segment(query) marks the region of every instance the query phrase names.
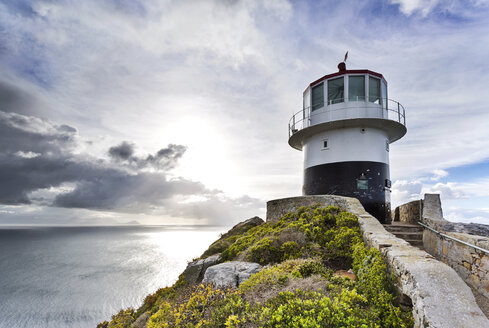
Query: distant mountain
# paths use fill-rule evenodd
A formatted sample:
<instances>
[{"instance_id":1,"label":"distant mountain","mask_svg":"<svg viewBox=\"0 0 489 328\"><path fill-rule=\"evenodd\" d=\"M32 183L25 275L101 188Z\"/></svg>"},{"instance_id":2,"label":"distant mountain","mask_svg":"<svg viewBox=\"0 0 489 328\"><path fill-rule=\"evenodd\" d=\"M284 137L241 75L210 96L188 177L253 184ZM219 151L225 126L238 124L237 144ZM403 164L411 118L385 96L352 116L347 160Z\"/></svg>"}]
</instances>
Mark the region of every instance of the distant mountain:
<instances>
[{"instance_id":1,"label":"distant mountain","mask_svg":"<svg viewBox=\"0 0 489 328\"><path fill-rule=\"evenodd\" d=\"M129 221L121 224L128 225L140 225L141 223L135 220L131 220L133 221Z\"/></svg>"}]
</instances>

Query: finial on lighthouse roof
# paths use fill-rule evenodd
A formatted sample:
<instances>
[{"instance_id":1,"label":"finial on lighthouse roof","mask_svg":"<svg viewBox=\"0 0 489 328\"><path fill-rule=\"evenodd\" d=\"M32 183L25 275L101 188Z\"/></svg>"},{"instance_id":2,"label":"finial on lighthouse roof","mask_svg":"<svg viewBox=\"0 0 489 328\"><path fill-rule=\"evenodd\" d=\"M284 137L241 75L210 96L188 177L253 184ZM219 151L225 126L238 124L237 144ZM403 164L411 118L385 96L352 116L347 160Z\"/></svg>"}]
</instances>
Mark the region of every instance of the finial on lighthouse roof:
<instances>
[{"instance_id":1,"label":"finial on lighthouse roof","mask_svg":"<svg viewBox=\"0 0 489 328\"><path fill-rule=\"evenodd\" d=\"M345 63L348 57L348 51L347 51L344 58L344 61L339 63L338 66L339 71L345 71L346 69L346 63Z\"/></svg>"}]
</instances>

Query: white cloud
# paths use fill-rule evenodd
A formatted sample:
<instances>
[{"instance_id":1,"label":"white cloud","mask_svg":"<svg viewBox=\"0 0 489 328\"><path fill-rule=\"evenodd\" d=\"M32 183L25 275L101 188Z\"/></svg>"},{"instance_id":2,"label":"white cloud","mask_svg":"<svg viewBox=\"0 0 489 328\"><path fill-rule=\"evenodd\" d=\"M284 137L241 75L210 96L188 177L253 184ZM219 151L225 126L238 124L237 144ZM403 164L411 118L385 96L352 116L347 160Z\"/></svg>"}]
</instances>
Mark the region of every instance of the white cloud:
<instances>
[{"instance_id":1,"label":"white cloud","mask_svg":"<svg viewBox=\"0 0 489 328\"><path fill-rule=\"evenodd\" d=\"M489 225L489 208L481 208L475 209L455 207L449 207L444 210L444 218L448 220L453 222L472 223L476 223Z\"/></svg>"},{"instance_id":2,"label":"white cloud","mask_svg":"<svg viewBox=\"0 0 489 328\"><path fill-rule=\"evenodd\" d=\"M458 183L448 182L446 183L437 183L431 186L425 186L423 189L423 193L433 193L440 194L442 198L447 200L454 199L459 199L468 197L461 186Z\"/></svg>"},{"instance_id":3,"label":"white cloud","mask_svg":"<svg viewBox=\"0 0 489 328\"><path fill-rule=\"evenodd\" d=\"M469 223L470 222L486 224L489 224L489 209L482 206L478 208L474 207L480 204L489 204L489 192L487 186L489 183L489 178L485 177L469 182L450 182L442 183L438 182L433 184L432 179L425 177L412 181L402 180L394 181L392 189L392 204L393 208L410 201L424 198L424 194L429 193L433 193L440 194L444 216L448 221Z\"/></svg>"},{"instance_id":4,"label":"white cloud","mask_svg":"<svg viewBox=\"0 0 489 328\"><path fill-rule=\"evenodd\" d=\"M390 0L391 3L395 4L399 4L401 12L408 16L418 13L423 17L427 16L436 9L443 13L447 12L456 15L472 15L469 8L487 8L489 1L485 0Z\"/></svg>"},{"instance_id":5,"label":"white cloud","mask_svg":"<svg viewBox=\"0 0 489 328\"><path fill-rule=\"evenodd\" d=\"M439 0L391 0L391 3L398 4L400 5L400 9L404 14L408 15L412 15L414 12L419 11L424 16L428 15L431 10L441 1Z\"/></svg>"},{"instance_id":6,"label":"white cloud","mask_svg":"<svg viewBox=\"0 0 489 328\"><path fill-rule=\"evenodd\" d=\"M292 10L293 10L292 6L290 2L286 0L280 0L270 1L264 0L263 3L264 8L274 14L278 17L285 21L289 19L292 15Z\"/></svg>"},{"instance_id":7,"label":"white cloud","mask_svg":"<svg viewBox=\"0 0 489 328\"><path fill-rule=\"evenodd\" d=\"M37 157L41 155L40 153L31 152L31 151L26 152L22 151L17 151L14 155L19 157L26 158L33 158Z\"/></svg>"},{"instance_id":8,"label":"white cloud","mask_svg":"<svg viewBox=\"0 0 489 328\"><path fill-rule=\"evenodd\" d=\"M471 184L464 184L453 182L442 183L438 182L434 184L432 183L433 179L427 178L420 178L412 181L406 180L395 180L392 186L392 206L395 207L413 200L423 199L425 193L431 193L440 194L443 200L465 199L472 196L472 197L481 196L473 192L476 191L480 191L485 182L481 181L478 181Z\"/></svg>"},{"instance_id":9,"label":"white cloud","mask_svg":"<svg viewBox=\"0 0 489 328\"><path fill-rule=\"evenodd\" d=\"M413 181L401 180L396 180L392 186L392 194L391 201L393 209L399 205L409 202L413 200L422 199L422 193L423 183L418 180Z\"/></svg>"},{"instance_id":10,"label":"white cloud","mask_svg":"<svg viewBox=\"0 0 489 328\"><path fill-rule=\"evenodd\" d=\"M459 183L459 188L468 194L475 197L489 197L489 177L482 177L471 182L467 182Z\"/></svg>"},{"instance_id":11,"label":"white cloud","mask_svg":"<svg viewBox=\"0 0 489 328\"><path fill-rule=\"evenodd\" d=\"M449 173L447 171L439 169L436 169L432 171L433 175L430 179L434 181L437 181L444 177L448 176Z\"/></svg>"}]
</instances>

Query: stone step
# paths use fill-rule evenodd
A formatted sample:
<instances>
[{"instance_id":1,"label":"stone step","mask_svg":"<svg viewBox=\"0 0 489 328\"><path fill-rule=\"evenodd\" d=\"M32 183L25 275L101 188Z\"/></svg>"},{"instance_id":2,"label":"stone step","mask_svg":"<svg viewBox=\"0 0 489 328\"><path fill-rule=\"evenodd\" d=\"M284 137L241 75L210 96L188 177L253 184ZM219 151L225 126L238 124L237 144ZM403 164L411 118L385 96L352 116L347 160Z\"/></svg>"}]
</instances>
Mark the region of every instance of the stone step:
<instances>
[{"instance_id":1,"label":"stone step","mask_svg":"<svg viewBox=\"0 0 489 328\"><path fill-rule=\"evenodd\" d=\"M423 234L423 230L413 229L390 229L386 228L387 231L393 233L393 234L400 233L416 233Z\"/></svg>"},{"instance_id":2,"label":"stone step","mask_svg":"<svg viewBox=\"0 0 489 328\"><path fill-rule=\"evenodd\" d=\"M411 245L423 250L423 227L416 225L397 222L393 222L392 224L385 224L384 227L387 231L393 234L398 238L400 238L406 241L411 244Z\"/></svg>"},{"instance_id":3,"label":"stone step","mask_svg":"<svg viewBox=\"0 0 489 328\"><path fill-rule=\"evenodd\" d=\"M424 248L423 249L424 244L423 246L423 241L421 240L405 240L408 242L413 246L418 247L418 248L423 250Z\"/></svg>"},{"instance_id":4,"label":"stone step","mask_svg":"<svg viewBox=\"0 0 489 328\"><path fill-rule=\"evenodd\" d=\"M391 232L398 231L404 231L409 232L407 231L416 232L423 232L423 227L422 227L418 225L412 225L402 224L404 225L396 224L386 224L388 225L384 225L384 227L387 231Z\"/></svg>"},{"instance_id":5,"label":"stone step","mask_svg":"<svg viewBox=\"0 0 489 328\"><path fill-rule=\"evenodd\" d=\"M390 232L393 234L397 237L406 240L422 240L423 238L423 233L417 232Z\"/></svg>"},{"instance_id":6,"label":"stone step","mask_svg":"<svg viewBox=\"0 0 489 328\"><path fill-rule=\"evenodd\" d=\"M394 231L402 231L419 232L423 232L423 228L421 227L385 227L386 230L391 232Z\"/></svg>"}]
</instances>

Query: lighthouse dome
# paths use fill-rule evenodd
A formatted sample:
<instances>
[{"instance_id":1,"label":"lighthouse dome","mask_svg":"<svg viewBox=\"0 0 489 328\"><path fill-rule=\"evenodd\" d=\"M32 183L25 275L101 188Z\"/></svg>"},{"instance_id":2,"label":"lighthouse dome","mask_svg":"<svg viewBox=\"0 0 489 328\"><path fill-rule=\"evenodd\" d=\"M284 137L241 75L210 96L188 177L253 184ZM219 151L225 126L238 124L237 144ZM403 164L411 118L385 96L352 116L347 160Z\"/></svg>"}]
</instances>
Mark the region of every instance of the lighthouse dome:
<instances>
[{"instance_id":1,"label":"lighthouse dome","mask_svg":"<svg viewBox=\"0 0 489 328\"><path fill-rule=\"evenodd\" d=\"M359 70L347 70L344 63L340 63L338 72L326 75L309 84L303 93L303 108L290 118L289 127L289 144L296 149L301 149L304 140L318 129L317 125L326 124L332 127L337 126L358 126L358 120L362 120L366 126L372 126L386 130L390 144L406 134L405 119L405 111L402 105L398 102L388 98L387 83L382 74L365 69Z\"/></svg>"}]
</instances>

